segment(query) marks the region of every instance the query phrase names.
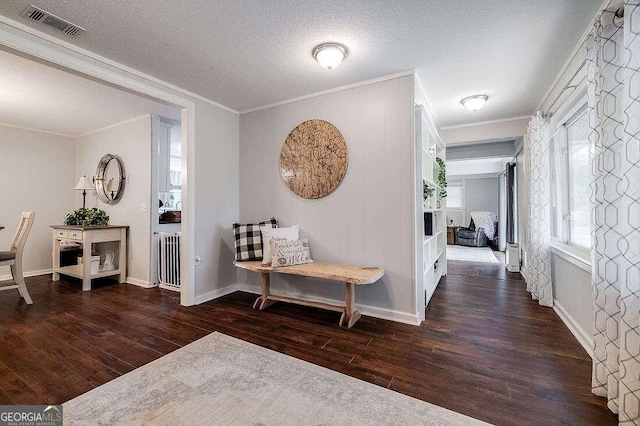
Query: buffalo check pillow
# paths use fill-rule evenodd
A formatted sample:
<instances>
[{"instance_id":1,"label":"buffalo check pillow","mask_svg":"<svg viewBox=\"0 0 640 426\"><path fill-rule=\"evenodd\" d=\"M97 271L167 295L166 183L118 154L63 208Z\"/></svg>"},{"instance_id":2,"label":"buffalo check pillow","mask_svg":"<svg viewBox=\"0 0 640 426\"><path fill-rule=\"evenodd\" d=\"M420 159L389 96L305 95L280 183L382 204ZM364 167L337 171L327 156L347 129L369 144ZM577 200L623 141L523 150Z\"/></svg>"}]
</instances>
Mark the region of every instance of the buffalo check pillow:
<instances>
[{"instance_id":1,"label":"buffalo check pillow","mask_svg":"<svg viewBox=\"0 0 640 426\"><path fill-rule=\"evenodd\" d=\"M262 236L261 238L260 226L265 227L278 228L278 219L274 217L270 219L256 224L242 224L234 223L233 228L235 239L235 261L243 261L262 260L263 256Z\"/></svg>"}]
</instances>

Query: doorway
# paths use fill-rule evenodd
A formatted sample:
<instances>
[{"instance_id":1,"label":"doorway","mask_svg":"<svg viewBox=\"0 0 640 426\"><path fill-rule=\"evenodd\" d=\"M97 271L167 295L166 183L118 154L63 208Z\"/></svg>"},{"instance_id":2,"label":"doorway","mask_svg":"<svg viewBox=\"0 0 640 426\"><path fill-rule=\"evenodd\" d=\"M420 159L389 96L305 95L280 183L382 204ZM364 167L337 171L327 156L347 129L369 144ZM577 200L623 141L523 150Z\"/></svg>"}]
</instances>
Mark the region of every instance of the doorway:
<instances>
[{"instance_id":1,"label":"doorway","mask_svg":"<svg viewBox=\"0 0 640 426\"><path fill-rule=\"evenodd\" d=\"M185 166L193 160L193 155L195 119L195 104L192 99L149 79L137 75L113 65L107 64L104 59L87 52L80 52L58 45L54 46L55 40L43 40L37 37L16 36L15 32L0 28L0 45L67 70L83 77L132 93L177 107L181 110L182 163L188 174L194 172ZM182 230L186 233L185 243L181 248L181 258L195 258L195 243L193 221L193 197L194 189L185 173L182 177ZM181 305L195 305L195 264L191 262L182 262L180 266L182 278ZM140 204L139 209L146 208Z\"/></svg>"},{"instance_id":2,"label":"doorway","mask_svg":"<svg viewBox=\"0 0 640 426\"><path fill-rule=\"evenodd\" d=\"M180 248L182 244L182 176L184 172L182 162L182 136L180 120L159 116L153 116L151 129L152 139L152 183L151 190L154 204L151 209L152 249L151 266L152 282L157 283L161 288L174 291L181 291L181 276L180 267L181 261Z\"/></svg>"},{"instance_id":3,"label":"doorway","mask_svg":"<svg viewBox=\"0 0 640 426\"><path fill-rule=\"evenodd\" d=\"M485 159L447 161L448 180L447 185L447 223L448 227L447 250L447 260L452 261L489 263L500 264L502 259L500 248L500 243L502 236L499 229L500 195L501 184L498 170L501 166L499 161L493 161ZM490 164L494 168L491 172L477 173L469 173L469 171L484 171Z\"/></svg>"}]
</instances>

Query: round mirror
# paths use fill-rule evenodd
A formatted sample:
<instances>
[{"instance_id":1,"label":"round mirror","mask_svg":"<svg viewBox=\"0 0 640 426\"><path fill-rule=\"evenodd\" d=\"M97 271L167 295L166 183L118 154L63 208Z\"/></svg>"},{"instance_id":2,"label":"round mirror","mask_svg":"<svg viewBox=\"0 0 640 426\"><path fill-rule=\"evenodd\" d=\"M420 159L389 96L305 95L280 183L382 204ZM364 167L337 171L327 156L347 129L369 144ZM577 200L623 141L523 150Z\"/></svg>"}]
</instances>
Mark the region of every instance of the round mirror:
<instances>
[{"instance_id":1,"label":"round mirror","mask_svg":"<svg viewBox=\"0 0 640 426\"><path fill-rule=\"evenodd\" d=\"M120 158L112 154L106 154L101 158L96 171L95 184L97 195L102 202L109 204L115 204L119 201L123 194L125 186L125 172L123 164Z\"/></svg>"}]
</instances>

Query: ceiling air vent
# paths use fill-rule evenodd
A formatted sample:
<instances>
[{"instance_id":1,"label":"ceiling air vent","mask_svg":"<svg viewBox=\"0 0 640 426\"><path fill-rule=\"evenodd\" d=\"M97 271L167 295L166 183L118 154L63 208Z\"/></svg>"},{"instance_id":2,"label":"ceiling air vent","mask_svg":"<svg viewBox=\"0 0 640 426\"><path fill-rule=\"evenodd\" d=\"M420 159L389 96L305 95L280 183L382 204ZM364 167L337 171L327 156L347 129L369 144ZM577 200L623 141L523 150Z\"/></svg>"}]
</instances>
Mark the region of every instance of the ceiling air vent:
<instances>
[{"instance_id":1,"label":"ceiling air vent","mask_svg":"<svg viewBox=\"0 0 640 426\"><path fill-rule=\"evenodd\" d=\"M33 21L35 21L47 25L60 31L71 37L76 37L86 31L85 29L69 22L35 6L30 5L22 12L21 16Z\"/></svg>"}]
</instances>

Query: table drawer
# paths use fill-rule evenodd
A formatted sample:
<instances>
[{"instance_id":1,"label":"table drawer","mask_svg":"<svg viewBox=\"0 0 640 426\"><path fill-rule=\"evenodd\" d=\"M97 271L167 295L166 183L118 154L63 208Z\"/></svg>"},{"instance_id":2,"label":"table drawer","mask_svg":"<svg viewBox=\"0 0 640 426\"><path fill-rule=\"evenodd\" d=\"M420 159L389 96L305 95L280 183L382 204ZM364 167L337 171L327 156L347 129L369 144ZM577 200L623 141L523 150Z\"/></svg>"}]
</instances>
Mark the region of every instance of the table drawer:
<instances>
[{"instance_id":1,"label":"table drawer","mask_svg":"<svg viewBox=\"0 0 640 426\"><path fill-rule=\"evenodd\" d=\"M55 234L56 238L61 239L66 239L67 237L67 232L69 231L63 230L55 230Z\"/></svg>"},{"instance_id":2,"label":"table drawer","mask_svg":"<svg viewBox=\"0 0 640 426\"><path fill-rule=\"evenodd\" d=\"M67 230L66 233L66 238L73 240L77 240L81 241L83 238L83 231L77 230Z\"/></svg>"}]
</instances>

